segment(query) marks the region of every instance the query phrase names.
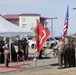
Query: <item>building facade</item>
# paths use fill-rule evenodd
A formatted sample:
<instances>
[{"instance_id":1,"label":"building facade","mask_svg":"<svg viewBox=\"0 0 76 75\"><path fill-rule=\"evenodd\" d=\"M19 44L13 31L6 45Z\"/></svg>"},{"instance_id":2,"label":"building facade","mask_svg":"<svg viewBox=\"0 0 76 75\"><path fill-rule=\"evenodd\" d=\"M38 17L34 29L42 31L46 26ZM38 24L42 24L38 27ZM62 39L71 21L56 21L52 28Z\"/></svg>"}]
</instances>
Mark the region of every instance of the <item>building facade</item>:
<instances>
[{"instance_id":1,"label":"building facade","mask_svg":"<svg viewBox=\"0 0 76 75\"><path fill-rule=\"evenodd\" d=\"M36 27L37 23L37 21L42 22L40 23L46 27L47 22L45 21L49 18L43 17L42 18L41 14L29 13L25 14L10 14L2 15L2 17L3 17L7 20L23 28L27 28L26 29L34 31Z\"/></svg>"}]
</instances>

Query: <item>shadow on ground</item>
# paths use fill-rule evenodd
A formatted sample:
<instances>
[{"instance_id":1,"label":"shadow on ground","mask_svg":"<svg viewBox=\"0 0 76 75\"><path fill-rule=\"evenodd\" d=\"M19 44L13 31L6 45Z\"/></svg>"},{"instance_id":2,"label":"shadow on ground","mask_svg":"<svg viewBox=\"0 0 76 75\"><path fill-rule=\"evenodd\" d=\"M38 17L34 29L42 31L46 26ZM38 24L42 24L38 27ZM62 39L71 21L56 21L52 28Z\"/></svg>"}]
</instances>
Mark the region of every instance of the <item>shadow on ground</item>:
<instances>
[{"instance_id":1,"label":"shadow on ground","mask_svg":"<svg viewBox=\"0 0 76 75\"><path fill-rule=\"evenodd\" d=\"M53 63L55 64L50 64L50 66L58 66L58 63Z\"/></svg>"},{"instance_id":2,"label":"shadow on ground","mask_svg":"<svg viewBox=\"0 0 76 75\"><path fill-rule=\"evenodd\" d=\"M42 57L40 58L38 57L35 58L39 60L42 59L40 60L46 59L50 59L50 57ZM34 57L28 57L27 60L34 59Z\"/></svg>"}]
</instances>

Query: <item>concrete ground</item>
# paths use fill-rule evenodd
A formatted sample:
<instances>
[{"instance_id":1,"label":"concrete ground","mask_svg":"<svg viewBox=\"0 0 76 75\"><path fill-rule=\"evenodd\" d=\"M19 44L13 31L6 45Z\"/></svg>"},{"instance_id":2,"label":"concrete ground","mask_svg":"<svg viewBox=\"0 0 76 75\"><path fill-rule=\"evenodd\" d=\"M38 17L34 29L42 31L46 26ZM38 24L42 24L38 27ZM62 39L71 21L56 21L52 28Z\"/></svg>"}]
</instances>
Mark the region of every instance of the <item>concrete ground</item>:
<instances>
[{"instance_id":1,"label":"concrete ground","mask_svg":"<svg viewBox=\"0 0 76 75\"><path fill-rule=\"evenodd\" d=\"M29 49L29 60L19 62L9 63L9 67L5 67L5 64L0 64L0 73L11 71L13 71L18 70L31 68L43 66L47 66L54 63L57 63L57 58L53 58L52 50L48 49L46 53L48 54L42 55L42 59L39 59L38 57L38 53L36 53L36 49ZM35 57L36 54L36 59Z\"/></svg>"},{"instance_id":2,"label":"concrete ground","mask_svg":"<svg viewBox=\"0 0 76 75\"><path fill-rule=\"evenodd\" d=\"M67 68L61 69L57 69L58 67L57 57L56 59L48 59L50 58L47 59L37 60L37 64L36 66L34 61L30 61L29 63L31 63L30 66L25 65L25 68L17 69L13 68L15 69L9 68L4 68L2 69L1 67L0 71L0 75L76 75L76 67ZM11 63L10 65L12 65ZM22 65L22 62L21 63Z\"/></svg>"},{"instance_id":3,"label":"concrete ground","mask_svg":"<svg viewBox=\"0 0 76 75\"><path fill-rule=\"evenodd\" d=\"M31 58L35 56L35 54L34 54L36 50L31 50L33 49L29 50L29 58L30 60L22 62L10 63L8 68L2 66L5 66L5 64L0 64L0 75L22 75L20 74L25 75L64 75L62 74L67 75L76 75L76 67L67 68L63 69L57 69L58 67L58 59L57 58L53 58L53 54L52 50L48 49L47 52L47 58L44 54L42 59L37 59L39 58L31 60L33 59ZM38 57L38 54L36 54L36 57Z\"/></svg>"}]
</instances>

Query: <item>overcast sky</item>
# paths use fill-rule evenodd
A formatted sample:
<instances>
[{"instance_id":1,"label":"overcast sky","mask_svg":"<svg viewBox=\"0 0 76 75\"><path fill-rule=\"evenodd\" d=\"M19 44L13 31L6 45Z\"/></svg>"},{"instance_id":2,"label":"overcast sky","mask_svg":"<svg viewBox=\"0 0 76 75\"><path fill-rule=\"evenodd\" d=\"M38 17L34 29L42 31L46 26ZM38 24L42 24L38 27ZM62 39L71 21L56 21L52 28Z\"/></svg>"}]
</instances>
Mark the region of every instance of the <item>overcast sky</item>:
<instances>
[{"instance_id":1,"label":"overcast sky","mask_svg":"<svg viewBox=\"0 0 76 75\"><path fill-rule=\"evenodd\" d=\"M3 14L16 14L20 13L18 14L27 13L35 13L42 14L40 15L50 18L58 17L56 18L58 19L54 19L53 22L53 28L54 36L58 36L62 34L63 30L64 23L65 19L66 9L67 11L67 5L69 5L69 23L68 32L68 36L71 32L71 34L76 32L76 10L74 10L72 9L76 7L76 0L1 0L0 3L0 13ZM51 31L51 20L48 20L48 26Z\"/></svg>"}]
</instances>

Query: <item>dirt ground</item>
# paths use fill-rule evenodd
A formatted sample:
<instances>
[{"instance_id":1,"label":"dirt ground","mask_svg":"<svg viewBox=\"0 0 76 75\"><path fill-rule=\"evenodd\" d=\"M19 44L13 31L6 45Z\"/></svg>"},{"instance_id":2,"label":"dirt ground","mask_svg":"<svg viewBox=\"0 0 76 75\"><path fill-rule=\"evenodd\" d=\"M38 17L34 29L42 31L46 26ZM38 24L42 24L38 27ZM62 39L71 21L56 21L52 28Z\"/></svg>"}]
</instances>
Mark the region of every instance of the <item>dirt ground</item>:
<instances>
[{"instance_id":1,"label":"dirt ground","mask_svg":"<svg viewBox=\"0 0 76 75\"><path fill-rule=\"evenodd\" d=\"M43 67L35 68L22 70L16 71L5 73L0 74L1 75L76 75L76 67L68 68L62 69L58 69L54 67L49 66L45 66Z\"/></svg>"}]
</instances>

